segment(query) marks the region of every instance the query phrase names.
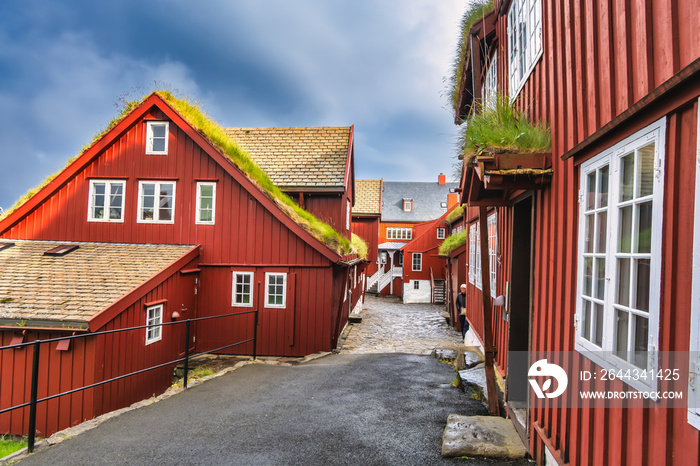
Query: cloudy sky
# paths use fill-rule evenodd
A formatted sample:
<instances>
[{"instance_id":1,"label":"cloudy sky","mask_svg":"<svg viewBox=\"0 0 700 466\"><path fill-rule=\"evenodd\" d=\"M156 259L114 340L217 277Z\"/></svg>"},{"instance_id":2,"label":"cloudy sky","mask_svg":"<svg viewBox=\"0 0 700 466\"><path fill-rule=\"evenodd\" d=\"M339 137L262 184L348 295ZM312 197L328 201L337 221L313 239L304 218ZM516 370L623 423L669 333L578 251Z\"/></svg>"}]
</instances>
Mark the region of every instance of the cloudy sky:
<instances>
[{"instance_id":1,"label":"cloudy sky","mask_svg":"<svg viewBox=\"0 0 700 466\"><path fill-rule=\"evenodd\" d=\"M73 0L62 2L47 0L3 0L0 4L0 207L8 208L29 189L59 169L117 114L116 102L126 94L135 97L164 85L193 97L224 127L356 125L356 177L424 181L436 180L438 172L453 173L456 132L449 109L444 78L448 76L458 35L458 24L467 2L463 0L190 0Z\"/></svg>"}]
</instances>

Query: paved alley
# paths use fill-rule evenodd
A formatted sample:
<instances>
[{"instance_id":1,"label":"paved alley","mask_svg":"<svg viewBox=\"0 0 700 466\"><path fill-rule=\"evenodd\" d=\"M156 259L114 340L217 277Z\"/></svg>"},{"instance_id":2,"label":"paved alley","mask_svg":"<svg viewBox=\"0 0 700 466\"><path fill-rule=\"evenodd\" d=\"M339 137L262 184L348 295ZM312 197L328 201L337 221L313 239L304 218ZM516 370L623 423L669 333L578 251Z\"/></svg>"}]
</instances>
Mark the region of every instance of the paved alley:
<instances>
[{"instance_id":1,"label":"paved alley","mask_svg":"<svg viewBox=\"0 0 700 466\"><path fill-rule=\"evenodd\" d=\"M367 294L361 314L362 322L358 324L351 324L346 331L347 336L340 353L349 354L393 353L429 354L436 348L446 348L459 347L462 343L460 333L449 326L442 314L445 308L441 305L421 304L403 304L399 298L391 297L379 297Z\"/></svg>"}]
</instances>

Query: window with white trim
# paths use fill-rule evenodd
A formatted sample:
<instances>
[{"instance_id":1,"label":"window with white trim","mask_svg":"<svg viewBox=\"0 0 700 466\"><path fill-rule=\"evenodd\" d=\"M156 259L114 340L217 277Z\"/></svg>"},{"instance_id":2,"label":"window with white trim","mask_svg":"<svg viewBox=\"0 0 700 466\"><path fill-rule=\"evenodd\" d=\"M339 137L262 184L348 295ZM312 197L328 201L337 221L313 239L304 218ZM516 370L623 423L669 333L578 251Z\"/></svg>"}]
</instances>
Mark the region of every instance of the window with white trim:
<instances>
[{"instance_id":1,"label":"window with white trim","mask_svg":"<svg viewBox=\"0 0 700 466\"><path fill-rule=\"evenodd\" d=\"M495 108L498 91L497 70L497 53L494 54L486 71L482 88L482 105L484 109L491 108Z\"/></svg>"},{"instance_id":2,"label":"window with white trim","mask_svg":"<svg viewBox=\"0 0 700 466\"><path fill-rule=\"evenodd\" d=\"M698 99L698 124L696 155L696 173L695 196L694 227L692 280L690 345L689 360L688 420L691 425L700 430L700 99Z\"/></svg>"},{"instance_id":3,"label":"window with white trim","mask_svg":"<svg viewBox=\"0 0 700 466\"><path fill-rule=\"evenodd\" d=\"M418 280L414 280L413 284L413 288L416 290L419 290L420 288L420 282Z\"/></svg>"},{"instance_id":4,"label":"window with white trim","mask_svg":"<svg viewBox=\"0 0 700 466\"><path fill-rule=\"evenodd\" d=\"M422 253L412 253L412 271L421 271L422 269Z\"/></svg>"},{"instance_id":5,"label":"window with white trim","mask_svg":"<svg viewBox=\"0 0 700 466\"><path fill-rule=\"evenodd\" d=\"M408 240L412 239L412 228L400 228L388 227L386 230L386 238L391 239Z\"/></svg>"},{"instance_id":6,"label":"window with white trim","mask_svg":"<svg viewBox=\"0 0 700 466\"><path fill-rule=\"evenodd\" d=\"M497 279L497 271L498 259L497 254L498 250L497 243L497 214L495 212L488 216L487 220L488 238L489 260L490 293L494 299L497 295L496 291Z\"/></svg>"},{"instance_id":7,"label":"window with white trim","mask_svg":"<svg viewBox=\"0 0 700 466\"><path fill-rule=\"evenodd\" d=\"M148 345L162 339L163 308L163 304L159 304L157 305L148 307L146 310L147 315L146 330L146 337L145 344Z\"/></svg>"},{"instance_id":8,"label":"window with white trim","mask_svg":"<svg viewBox=\"0 0 700 466\"><path fill-rule=\"evenodd\" d=\"M663 188L666 121L665 117L581 165L580 173L577 316L576 349L604 368L655 370L658 344L661 271L661 241L663 213ZM656 379L643 382L628 381L635 389L655 388Z\"/></svg>"},{"instance_id":9,"label":"window with white trim","mask_svg":"<svg viewBox=\"0 0 700 466\"><path fill-rule=\"evenodd\" d=\"M387 252L382 252L380 255L380 263L382 264L386 264L387 262Z\"/></svg>"},{"instance_id":10,"label":"window with white trim","mask_svg":"<svg viewBox=\"0 0 700 466\"><path fill-rule=\"evenodd\" d=\"M413 199L408 198L404 198L403 201L403 211L412 211Z\"/></svg>"},{"instance_id":11,"label":"window with white trim","mask_svg":"<svg viewBox=\"0 0 700 466\"><path fill-rule=\"evenodd\" d=\"M168 151L169 122L163 121L149 121L147 124L147 129L146 152L147 155L167 155Z\"/></svg>"},{"instance_id":12,"label":"window with white trim","mask_svg":"<svg viewBox=\"0 0 700 466\"><path fill-rule=\"evenodd\" d=\"M537 63L543 52L542 43L542 9L541 0L513 0L508 13L508 23L507 27L508 41L509 89L509 95L511 99L515 99Z\"/></svg>"},{"instance_id":13,"label":"window with white trim","mask_svg":"<svg viewBox=\"0 0 700 466\"><path fill-rule=\"evenodd\" d=\"M88 221L95 222L124 222L124 216L125 180L90 180L89 187L90 192L88 206Z\"/></svg>"},{"instance_id":14,"label":"window with white trim","mask_svg":"<svg viewBox=\"0 0 700 466\"><path fill-rule=\"evenodd\" d=\"M176 182L144 181L139 181L139 188L138 213L137 223L174 223L175 186L176 188Z\"/></svg>"},{"instance_id":15,"label":"window with white trim","mask_svg":"<svg viewBox=\"0 0 700 466\"><path fill-rule=\"evenodd\" d=\"M272 273L268 272L264 275L266 276L265 297L265 307L270 308L286 308L286 281L287 273Z\"/></svg>"},{"instance_id":16,"label":"window with white trim","mask_svg":"<svg viewBox=\"0 0 700 466\"><path fill-rule=\"evenodd\" d=\"M441 227L437 228L437 239L445 239L445 229L444 227Z\"/></svg>"},{"instance_id":17,"label":"window with white trim","mask_svg":"<svg viewBox=\"0 0 700 466\"><path fill-rule=\"evenodd\" d=\"M215 224L216 187L216 182L197 182L196 201L196 224L206 224L211 225Z\"/></svg>"},{"instance_id":18,"label":"window with white trim","mask_svg":"<svg viewBox=\"0 0 700 466\"><path fill-rule=\"evenodd\" d=\"M480 242L479 225L477 221L476 223L471 224L469 228L470 253L469 264L469 282L479 289L482 289L481 265L481 257Z\"/></svg>"},{"instance_id":19,"label":"window with white trim","mask_svg":"<svg viewBox=\"0 0 700 466\"><path fill-rule=\"evenodd\" d=\"M254 272L239 272L235 271L233 274L232 297L232 306L241 307L253 307L253 290Z\"/></svg>"}]
</instances>

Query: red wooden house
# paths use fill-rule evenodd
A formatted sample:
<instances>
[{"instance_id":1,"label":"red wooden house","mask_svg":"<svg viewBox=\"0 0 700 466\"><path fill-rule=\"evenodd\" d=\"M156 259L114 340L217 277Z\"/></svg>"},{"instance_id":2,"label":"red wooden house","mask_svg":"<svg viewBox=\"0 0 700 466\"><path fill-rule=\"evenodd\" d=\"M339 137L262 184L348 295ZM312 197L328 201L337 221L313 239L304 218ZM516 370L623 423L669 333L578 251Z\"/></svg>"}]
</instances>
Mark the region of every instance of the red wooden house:
<instances>
[{"instance_id":1,"label":"red wooden house","mask_svg":"<svg viewBox=\"0 0 700 466\"><path fill-rule=\"evenodd\" d=\"M167 93L153 94L133 109L31 198L0 220L0 331L2 344L41 337L170 322L176 318L213 316L259 309L257 354L297 356L334 349L352 306L349 290L358 283L352 269L362 261L350 250L349 231L337 233L287 202L266 177L220 129L201 127L200 115ZM154 362L177 359L184 346L176 326L157 327L160 339L155 339L151 328L119 337L98 336L66 348L51 348L42 355L48 393L52 393L54 381L63 389L105 379ZM37 422L42 436L161 391L170 383L169 368L165 373L154 371L130 381L87 392L78 406L65 397L46 405L46 416ZM253 337L253 315L200 322L195 325L191 343L201 352ZM24 398L27 380L23 375L27 349L12 354L4 350L0 362L0 410ZM0 432L25 433L18 429L26 414L22 410L0 416ZM26 270L46 269L41 283L54 283L46 276L61 276L70 263L71 276L55 282L55 288L38 286ZM49 261L42 255L54 246L66 255ZM251 342L225 351L252 354ZM107 288L109 282L123 276L125 282Z\"/></svg>"},{"instance_id":2,"label":"red wooden house","mask_svg":"<svg viewBox=\"0 0 700 466\"><path fill-rule=\"evenodd\" d=\"M533 120L550 124L552 140L551 158L521 158L517 175L499 155L466 167L461 179L462 201L473 208L467 210L469 295L468 318L484 346L496 345L495 371L504 380L508 412L539 464L696 464L700 463L700 414L697 375L700 334L700 170L697 158L700 84L700 16L697 1L610 1L494 0L494 11L475 23L464 38L466 54L456 107L456 121L466 119L475 99L485 101L501 88ZM522 350L534 352L530 360L548 357L569 370L567 391L554 398L540 398L526 385L528 365L514 360ZM629 394L625 406L581 401L580 391ZM675 404L629 397L648 391L685 393ZM491 296L506 295L504 308L494 307L479 288L491 288ZM671 369L673 377L638 378L635 373L658 373ZM680 365L668 360L670 351L686 359ZM623 375L622 379L601 376L604 370ZM598 377L580 377L581 370L597 373ZM481 262L477 254L495 259ZM478 268L488 263L488 275Z\"/></svg>"},{"instance_id":3,"label":"red wooden house","mask_svg":"<svg viewBox=\"0 0 700 466\"><path fill-rule=\"evenodd\" d=\"M382 188L383 180L357 180L355 184L355 201L352 211L352 232L364 239L368 247L368 254L367 258L368 264L364 272L368 276L374 275L378 270L378 251L379 229L382 201Z\"/></svg>"}]
</instances>

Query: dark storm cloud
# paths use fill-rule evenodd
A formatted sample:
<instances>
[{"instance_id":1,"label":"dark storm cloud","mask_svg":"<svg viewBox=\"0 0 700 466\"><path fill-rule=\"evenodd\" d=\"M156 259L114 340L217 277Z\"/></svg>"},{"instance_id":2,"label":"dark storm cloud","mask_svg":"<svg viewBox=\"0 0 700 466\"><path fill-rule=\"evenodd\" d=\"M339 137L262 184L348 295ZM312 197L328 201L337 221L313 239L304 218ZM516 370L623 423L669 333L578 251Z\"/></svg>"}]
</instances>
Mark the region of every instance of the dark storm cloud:
<instances>
[{"instance_id":1,"label":"dark storm cloud","mask_svg":"<svg viewBox=\"0 0 700 466\"><path fill-rule=\"evenodd\" d=\"M159 82L197 98L217 121L226 126L291 126L356 124L356 170L358 178L382 178L396 180L433 180L439 171L450 172L455 130L442 93L457 34L457 26L463 5L461 1L404 0L326 1L321 0L279 1L106 1L51 2L47 0L9 1L0 3L0 206L7 208L27 190L58 169L114 117L116 100L126 92L146 92Z\"/></svg>"}]
</instances>

